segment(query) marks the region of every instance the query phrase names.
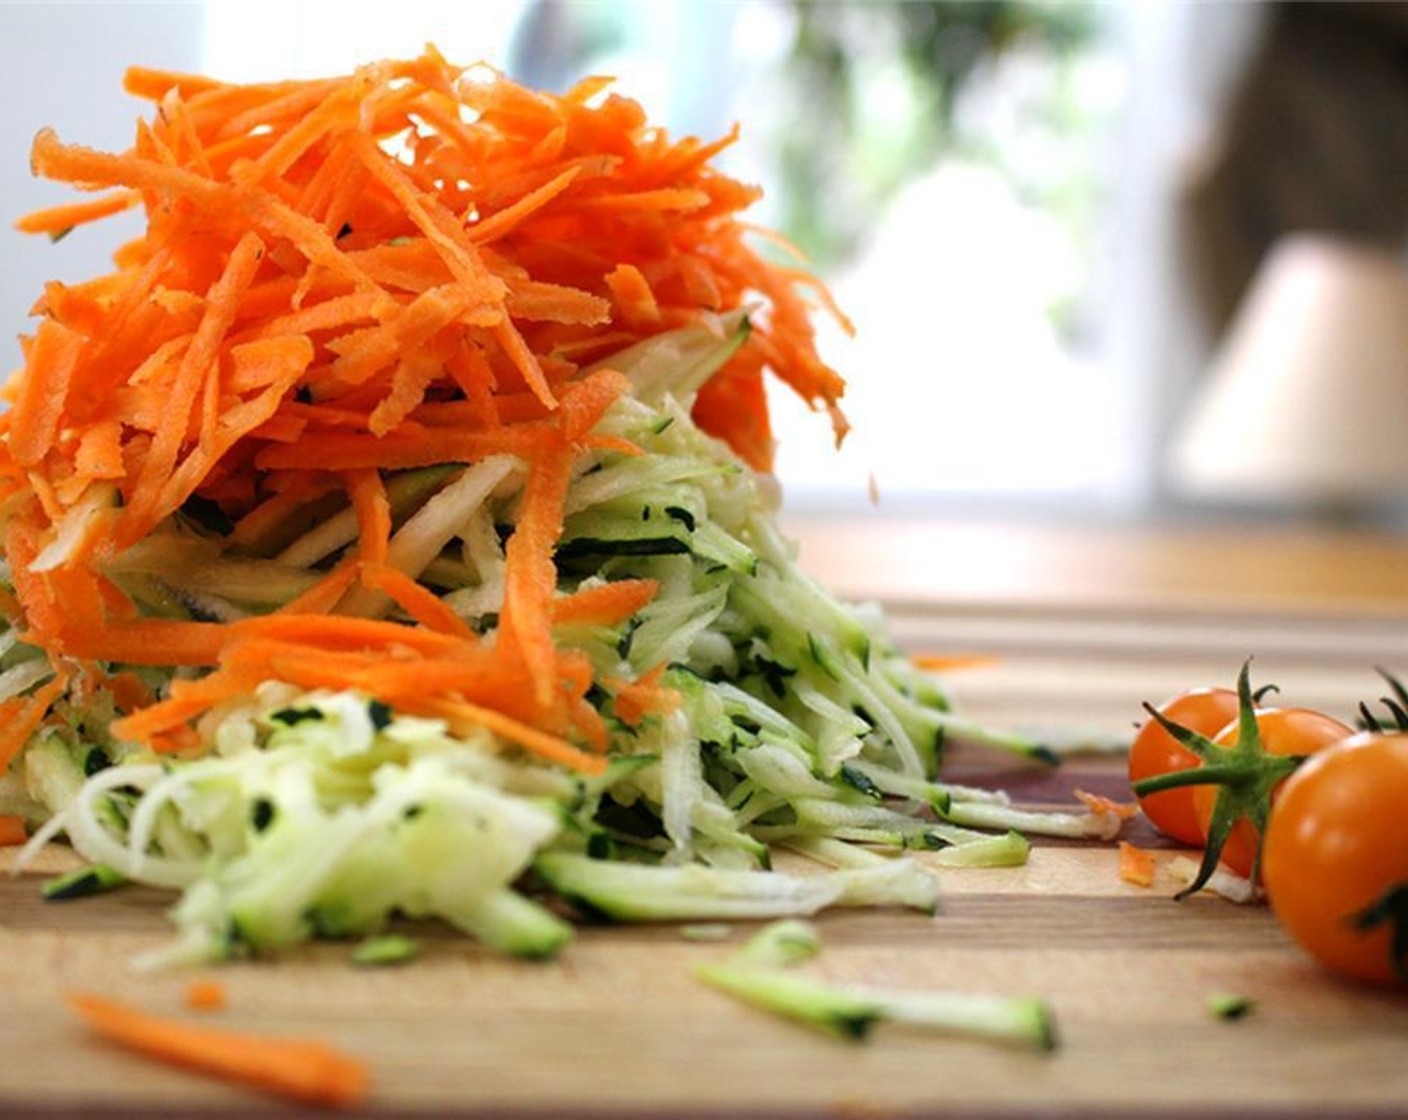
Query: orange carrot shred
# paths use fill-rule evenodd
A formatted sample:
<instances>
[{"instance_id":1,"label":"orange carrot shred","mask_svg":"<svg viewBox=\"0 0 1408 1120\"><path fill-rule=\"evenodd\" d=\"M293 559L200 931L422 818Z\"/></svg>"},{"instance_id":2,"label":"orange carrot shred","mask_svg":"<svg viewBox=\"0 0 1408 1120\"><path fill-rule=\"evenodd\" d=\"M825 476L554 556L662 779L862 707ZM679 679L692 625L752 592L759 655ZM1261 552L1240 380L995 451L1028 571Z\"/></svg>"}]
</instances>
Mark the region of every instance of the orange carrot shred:
<instances>
[{"instance_id":1,"label":"orange carrot shred","mask_svg":"<svg viewBox=\"0 0 1408 1120\"><path fill-rule=\"evenodd\" d=\"M17 816L0 816L0 848L24 845L28 838L24 818Z\"/></svg>"},{"instance_id":2,"label":"orange carrot shred","mask_svg":"<svg viewBox=\"0 0 1408 1120\"><path fill-rule=\"evenodd\" d=\"M124 471L121 440L121 423L114 419L96 422L86 430L81 438L75 457L75 468L79 477L87 479L113 479L122 477Z\"/></svg>"},{"instance_id":3,"label":"orange carrot shred","mask_svg":"<svg viewBox=\"0 0 1408 1120\"><path fill-rule=\"evenodd\" d=\"M224 1010L228 1003L228 996L224 985L218 981L209 979L197 979L188 983L184 994L186 1006L193 1010L204 1011L215 1011Z\"/></svg>"},{"instance_id":4,"label":"orange carrot shred","mask_svg":"<svg viewBox=\"0 0 1408 1120\"><path fill-rule=\"evenodd\" d=\"M1077 789L1073 795L1084 804L1089 811L1095 814L1112 815L1122 821L1130 819L1138 813L1138 802L1122 803L1101 795Z\"/></svg>"},{"instance_id":5,"label":"orange carrot shred","mask_svg":"<svg viewBox=\"0 0 1408 1120\"><path fill-rule=\"evenodd\" d=\"M19 387L20 393L11 423L10 448L16 462L24 466L31 466L43 459L53 445L84 342L81 336L51 318L41 322L27 356L24 379Z\"/></svg>"},{"instance_id":6,"label":"orange carrot shred","mask_svg":"<svg viewBox=\"0 0 1408 1120\"><path fill-rule=\"evenodd\" d=\"M438 716L450 722L451 726L462 733L477 727L484 727L519 745L546 760L561 763L588 774L598 774L606 769L606 759L586 754L559 738L502 715L490 708L451 699L433 698L422 702L419 706L425 714Z\"/></svg>"},{"instance_id":7,"label":"orange carrot shred","mask_svg":"<svg viewBox=\"0 0 1408 1120\"><path fill-rule=\"evenodd\" d=\"M77 992L67 998L72 1009L98 1034L110 1041L153 1058L301 1102L336 1107L354 1107L366 1100L370 1078L365 1065L323 1042L297 1039L271 1038L217 1029L152 1014L108 998Z\"/></svg>"},{"instance_id":8,"label":"orange carrot shred","mask_svg":"<svg viewBox=\"0 0 1408 1120\"><path fill-rule=\"evenodd\" d=\"M213 666L218 662L220 651L226 639L225 625L209 622L142 618L65 635L63 648L69 655L89 660L100 660L135 666L159 666L175 664L189 666Z\"/></svg>"},{"instance_id":9,"label":"orange carrot shred","mask_svg":"<svg viewBox=\"0 0 1408 1120\"><path fill-rule=\"evenodd\" d=\"M440 598L400 570L384 563L368 563L363 566L363 578L369 587L386 593L409 615L428 629L472 640L475 635L470 626Z\"/></svg>"},{"instance_id":10,"label":"orange carrot shred","mask_svg":"<svg viewBox=\"0 0 1408 1120\"><path fill-rule=\"evenodd\" d=\"M320 578L318 582L282 607L279 613L290 614L322 614L329 613L357 581L360 575L359 565L348 559Z\"/></svg>"},{"instance_id":11,"label":"orange carrot shred","mask_svg":"<svg viewBox=\"0 0 1408 1120\"><path fill-rule=\"evenodd\" d=\"M0 774L4 773L27 739L40 724L48 712L51 705L66 689L68 682L66 675L60 674L29 697L15 697L0 703Z\"/></svg>"},{"instance_id":12,"label":"orange carrot shred","mask_svg":"<svg viewBox=\"0 0 1408 1120\"><path fill-rule=\"evenodd\" d=\"M391 510L386 490L378 472L372 468L347 472L347 486L357 518L359 542L359 559L365 566L376 566L382 564L386 558L391 528Z\"/></svg>"},{"instance_id":13,"label":"orange carrot shred","mask_svg":"<svg viewBox=\"0 0 1408 1120\"><path fill-rule=\"evenodd\" d=\"M628 263L622 263L606 276L605 280L625 324L631 327L649 326L660 323L662 316L654 294L645 278L638 268Z\"/></svg>"},{"instance_id":14,"label":"orange carrot shred","mask_svg":"<svg viewBox=\"0 0 1408 1120\"><path fill-rule=\"evenodd\" d=\"M161 100L171 89L178 89L184 97L221 88L223 83L203 76L171 72L135 66L128 68L124 76L123 87L129 94L155 101Z\"/></svg>"},{"instance_id":15,"label":"orange carrot shred","mask_svg":"<svg viewBox=\"0 0 1408 1120\"><path fill-rule=\"evenodd\" d=\"M124 672L109 677L104 683L121 713L132 713L153 703L153 697L150 690L142 680L134 672Z\"/></svg>"},{"instance_id":16,"label":"orange carrot shred","mask_svg":"<svg viewBox=\"0 0 1408 1120\"><path fill-rule=\"evenodd\" d=\"M663 677L668 665L661 663L633 681L618 682L615 703L616 712L628 725L637 726L647 715L663 715L675 710L681 702L678 692L663 684Z\"/></svg>"},{"instance_id":17,"label":"orange carrot shred","mask_svg":"<svg viewBox=\"0 0 1408 1120\"><path fill-rule=\"evenodd\" d=\"M65 204L29 214L15 222L16 231L27 233L46 233L52 236L59 235L76 226L122 212L138 204L141 200L140 191L122 190L85 203Z\"/></svg>"},{"instance_id":18,"label":"orange carrot shred","mask_svg":"<svg viewBox=\"0 0 1408 1120\"><path fill-rule=\"evenodd\" d=\"M551 606L551 617L554 625L574 623L602 625L614 625L624 621L645 607L655 596L659 589L658 581L646 579L624 579L577 590L570 595L555 599Z\"/></svg>"},{"instance_id":19,"label":"orange carrot shred","mask_svg":"<svg viewBox=\"0 0 1408 1120\"><path fill-rule=\"evenodd\" d=\"M1122 840L1118 846L1118 870L1121 879L1134 885L1142 887L1151 887L1155 881L1156 865L1153 855L1147 851Z\"/></svg>"},{"instance_id":20,"label":"orange carrot shred","mask_svg":"<svg viewBox=\"0 0 1408 1120\"><path fill-rule=\"evenodd\" d=\"M1000 658L990 654L973 652L971 653L919 653L911 656L911 661L916 667L929 672L943 672L975 668L985 668L994 666L1000 663Z\"/></svg>"},{"instance_id":21,"label":"orange carrot shred","mask_svg":"<svg viewBox=\"0 0 1408 1120\"><path fill-rule=\"evenodd\" d=\"M475 223L469 235L476 244L484 244L505 236L569 187L579 174L580 165L568 168L547 183L523 196L514 203Z\"/></svg>"}]
</instances>

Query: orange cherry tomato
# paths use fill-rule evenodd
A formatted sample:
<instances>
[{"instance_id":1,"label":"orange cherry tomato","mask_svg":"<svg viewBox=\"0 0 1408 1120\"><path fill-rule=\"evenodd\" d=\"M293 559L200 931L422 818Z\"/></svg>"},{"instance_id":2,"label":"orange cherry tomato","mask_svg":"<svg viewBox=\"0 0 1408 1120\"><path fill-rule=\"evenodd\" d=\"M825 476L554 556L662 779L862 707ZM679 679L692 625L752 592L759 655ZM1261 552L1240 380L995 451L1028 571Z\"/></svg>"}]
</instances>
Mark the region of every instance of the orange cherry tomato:
<instances>
[{"instance_id":1,"label":"orange cherry tomato","mask_svg":"<svg viewBox=\"0 0 1408 1120\"><path fill-rule=\"evenodd\" d=\"M1256 722L1264 752L1269 755L1289 756L1312 755L1355 734L1351 727L1323 713L1303 708L1268 708L1257 711ZM1221 853L1221 862L1236 874L1246 877L1251 876L1261 838L1251 820L1243 819L1235 824ZM1206 838L1219 791L1216 785L1192 786L1194 808L1202 838ZM1235 719L1214 737L1214 744L1230 750L1238 744L1240 723ZM1274 806L1285 781L1273 789L1272 802Z\"/></svg>"},{"instance_id":2,"label":"orange cherry tomato","mask_svg":"<svg viewBox=\"0 0 1408 1120\"><path fill-rule=\"evenodd\" d=\"M1200 688L1180 693L1159 705L1157 710L1171 721L1207 737L1213 737L1238 716L1238 697L1235 691L1223 688ZM1132 743L1128 758L1128 772L1131 783L1168 773L1191 769L1201 765L1199 758L1181 745L1152 718L1143 724ZM1170 837L1194 846L1201 846L1204 837L1194 805L1194 787L1188 786L1139 797L1141 809L1158 830Z\"/></svg>"},{"instance_id":3,"label":"orange cherry tomato","mask_svg":"<svg viewBox=\"0 0 1408 1120\"><path fill-rule=\"evenodd\" d=\"M1267 829L1263 862L1264 881L1271 907L1292 937L1325 965L1345 975L1376 982L1408 979L1408 837L1408 734L1363 734L1351 737L1306 763L1284 783ZM1382 919L1360 929L1356 918L1386 902Z\"/></svg>"}]
</instances>

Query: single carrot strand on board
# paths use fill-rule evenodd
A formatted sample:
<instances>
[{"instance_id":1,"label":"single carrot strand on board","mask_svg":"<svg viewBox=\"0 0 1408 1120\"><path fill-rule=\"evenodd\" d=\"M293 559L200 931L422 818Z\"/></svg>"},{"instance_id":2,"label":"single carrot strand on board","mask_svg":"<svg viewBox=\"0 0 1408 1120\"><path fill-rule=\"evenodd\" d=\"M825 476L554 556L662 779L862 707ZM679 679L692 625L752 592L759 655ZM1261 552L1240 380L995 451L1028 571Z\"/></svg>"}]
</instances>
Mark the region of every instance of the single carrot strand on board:
<instances>
[{"instance_id":1,"label":"single carrot strand on board","mask_svg":"<svg viewBox=\"0 0 1408 1120\"><path fill-rule=\"evenodd\" d=\"M224 1010L229 1002L225 987L218 980L192 980L187 986L185 992L185 1004L193 1010L208 1011Z\"/></svg>"},{"instance_id":2,"label":"single carrot strand on board","mask_svg":"<svg viewBox=\"0 0 1408 1120\"><path fill-rule=\"evenodd\" d=\"M23 817L12 816L0 816L0 847L10 847L22 845L27 841L28 835Z\"/></svg>"},{"instance_id":3,"label":"single carrot strand on board","mask_svg":"<svg viewBox=\"0 0 1408 1120\"><path fill-rule=\"evenodd\" d=\"M1001 659L995 655L974 652L941 654L937 653L920 653L911 655L911 661L917 667L923 670L933 672L941 672L975 668L987 668L1000 664Z\"/></svg>"},{"instance_id":4,"label":"single carrot strand on board","mask_svg":"<svg viewBox=\"0 0 1408 1120\"><path fill-rule=\"evenodd\" d=\"M153 1058L304 1103L337 1107L354 1107L364 1102L369 1091L370 1077L366 1065L323 1042L298 1039L272 1038L223 1030L147 1013L117 1001L84 993L70 994L68 1004L95 1032L110 1041Z\"/></svg>"},{"instance_id":5,"label":"single carrot strand on board","mask_svg":"<svg viewBox=\"0 0 1408 1120\"><path fill-rule=\"evenodd\" d=\"M1096 814L1112 815L1122 821L1132 819L1139 811L1138 802L1117 802L1110 798L1083 790L1078 789L1073 792L1075 797L1084 804L1089 811Z\"/></svg>"},{"instance_id":6,"label":"single carrot strand on board","mask_svg":"<svg viewBox=\"0 0 1408 1120\"><path fill-rule=\"evenodd\" d=\"M1154 884L1156 872L1156 864L1152 853L1121 840L1118 847L1118 871L1121 879L1134 885L1148 888Z\"/></svg>"}]
</instances>

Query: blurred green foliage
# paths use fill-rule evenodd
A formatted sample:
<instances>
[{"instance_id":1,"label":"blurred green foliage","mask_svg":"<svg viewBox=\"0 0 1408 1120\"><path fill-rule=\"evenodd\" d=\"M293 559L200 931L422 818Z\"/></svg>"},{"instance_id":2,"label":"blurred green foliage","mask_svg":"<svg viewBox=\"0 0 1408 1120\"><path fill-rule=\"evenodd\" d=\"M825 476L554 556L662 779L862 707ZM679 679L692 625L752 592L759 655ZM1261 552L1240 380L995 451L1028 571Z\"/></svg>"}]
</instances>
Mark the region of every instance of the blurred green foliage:
<instances>
[{"instance_id":1,"label":"blurred green foliage","mask_svg":"<svg viewBox=\"0 0 1408 1120\"><path fill-rule=\"evenodd\" d=\"M790 235L820 264L834 263L852 254L887 201L913 176L934 166L942 156L957 153L1001 167L1039 205L1068 210L1073 222L1087 191L1064 175L1055 182L1022 181L1000 139L960 127L958 111L965 92L993 73L1001 61L1019 53L1040 63L1042 86L1027 109L1042 116L1041 126L1058 136L1079 133L1086 125L1070 86L1072 64L1098 33L1097 12L1087 3L1038 3L1027 0L880 0L846 3L829 0L789 0L796 26L786 76L796 126L782 129L779 141L783 216Z\"/></svg>"}]
</instances>

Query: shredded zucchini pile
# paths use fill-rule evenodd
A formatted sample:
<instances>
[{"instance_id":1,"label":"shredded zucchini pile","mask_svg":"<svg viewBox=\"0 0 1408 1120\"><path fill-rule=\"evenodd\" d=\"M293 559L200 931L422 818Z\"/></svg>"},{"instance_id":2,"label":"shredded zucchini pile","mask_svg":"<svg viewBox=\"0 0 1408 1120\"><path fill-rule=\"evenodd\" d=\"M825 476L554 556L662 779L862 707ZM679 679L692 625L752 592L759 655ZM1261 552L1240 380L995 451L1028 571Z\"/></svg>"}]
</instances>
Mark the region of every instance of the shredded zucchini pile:
<instances>
[{"instance_id":1,"label":"shredded zucchini pile","mask_svg":"<svg viewBox=\"0 0 1408 1120\"><path fill-rule=\"evenodd\" d=\"M610 766L589 778L529 758L486 729L456 736L440 721L409 716L356 693L303 693L275 680L201 718L198 748L177 759L111 738L114 699L100 687L72 686L0 781L0 813L22 813L38 829L19 864L60 833L88 860L126 880L179 890L176 940L153 961L208 961L278 950L312 938L374 935L397 917L443 919L497 951L549 957L571 938L567 906L623 920L756 918L804 914L835 905L934 908L934 867L1020 863L1028 844L1015 829L1108 836L1119 824L1105 814L1031 814L1008 808L1004 795L936 782L945 743L971 742L1040 757L1042 749L1018 736L993 733L954 714L942 686L916 669L886 636L878 611L845 608L802 572L775 522L775 488L690 420L694 392L746 337L747 319L737 316L654 337L604 363L630 376L634 390L616 403L597 431L635 442L646 454L591 450L576 462L556 564L562 593L633 576L659 581L659 595L621 627L560 626L556 639L589 655L598 681L634 681L661 664L678 704L631 722L619 717L609 689L588 694L610 726ZM228 527L191 505L113 563L107 575L152 616L230 620L276 608L306 590L355 540L351 508L335 509L267 557L240 556L228 548ZM503 598L504 544L512 533L524 471L511 456L404 472L386 480L395 516L392 555L490 642ZM5 633L0 699L41 687L54 672L46 657ZM803 875L769 870L775 849L800 852L831 869ZM145 682L160 695L173 674L144 669ZM892 855L922 848L923 863Z\"/></svg>"}]
</instances>

